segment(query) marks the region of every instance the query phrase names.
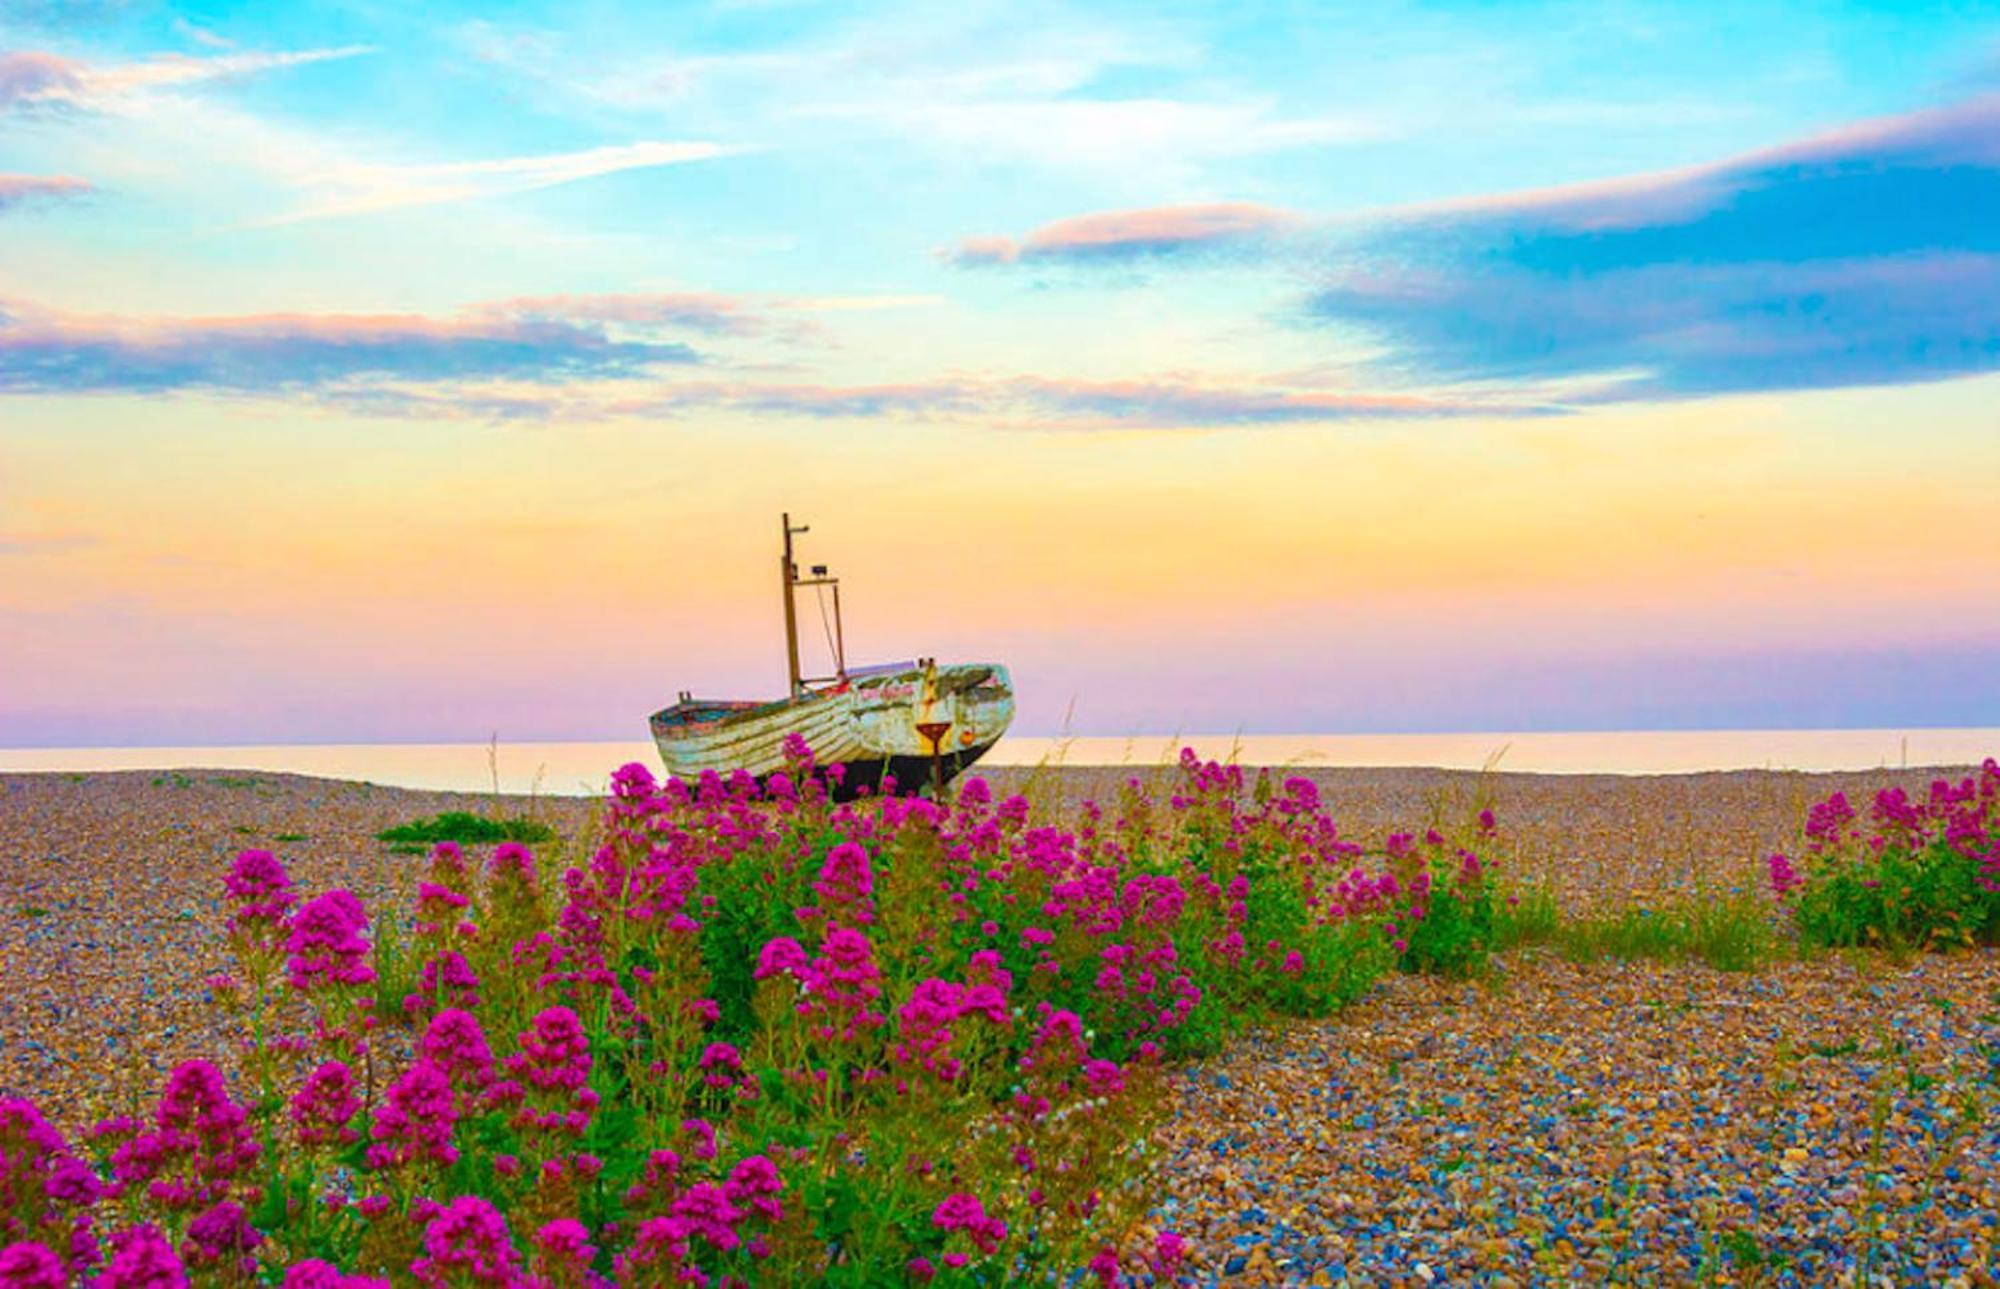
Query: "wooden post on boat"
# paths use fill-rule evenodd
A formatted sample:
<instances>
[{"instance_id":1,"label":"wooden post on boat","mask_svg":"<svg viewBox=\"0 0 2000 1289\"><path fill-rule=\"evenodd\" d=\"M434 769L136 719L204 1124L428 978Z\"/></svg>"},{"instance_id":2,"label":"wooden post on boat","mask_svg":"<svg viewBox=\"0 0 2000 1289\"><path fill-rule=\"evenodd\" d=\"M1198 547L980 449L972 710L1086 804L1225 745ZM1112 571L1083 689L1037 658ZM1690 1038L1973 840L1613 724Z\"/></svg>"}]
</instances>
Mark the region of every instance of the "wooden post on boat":
<instances>
[{"instance_id":1,"label":"wooden post on boat","mask_svg":"<svg viewBox=\"0 0 2000 1289\"><path fill-rule=\"evenodd\" d=\"M788 670L788 696L793 699L799 698L803 690L799 653L794 592L797 572L793 557L792 539L795 534L809 531L809 526L792 527L789 520L789 512L784 512L781 517L783 532L782 577Z\"/></svg>"}]
</instances>

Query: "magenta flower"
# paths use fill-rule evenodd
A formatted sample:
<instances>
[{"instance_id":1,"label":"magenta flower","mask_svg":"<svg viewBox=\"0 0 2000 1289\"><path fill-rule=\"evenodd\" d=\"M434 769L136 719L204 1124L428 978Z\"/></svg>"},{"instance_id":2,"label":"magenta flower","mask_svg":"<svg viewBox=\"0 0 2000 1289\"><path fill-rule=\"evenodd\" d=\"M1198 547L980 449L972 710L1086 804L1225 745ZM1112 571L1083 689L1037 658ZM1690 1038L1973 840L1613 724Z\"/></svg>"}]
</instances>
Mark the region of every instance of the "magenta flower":
<instances>
[{"instance_id":1,"label":"magenta flower","mask_svg":"<svg viewBox=\"0 0 2000 1289\"><path fill-rule=\"evenodd\" d=\"M733 1205L724 1189L708 1182L701 1182L688 1187L672 1204L670 1214L681 1221L686 1234L700 1237L720 1251L729 1252L738 1247L741 1241L735 1227L744 1217Z\"/></svg>"},{"instance_id":2,"label":"magenta flower","mask_svg":"<svg viewBox=\"0 0 2000 1289\"><path fill-rule=\"evenodd\" d=\"M980 1202L974 1195L953 1192L934 1209L933 1225L947 1232L964 1231L983 1254L993 1254L1009 1230L1004 1222L987 1216Z\"/></svg>"},{"instance_id":3,"label":"magenta flower","mask_svg":"<svg viewBox=\"0 0 2000 1289\"><path fill-rule=\"evenodd\" d=\"M873 875L866 849L856 842L847 841L830 848L814 887L830 916L847 918L857 925L864 925L872 920Z\"/></svg>"},{"instance_id":4,"label":"magenta flower","mask_svg":"<svg viewBox=\"0 0 2000 1289\"><path fill-rule=\"evenodd\" d=\"M1791 891L1804 884L1805 878L1785 855L1773 852L1767 859L1770 886L1774 894L1781 900L1786 898Z\"/></svg>"},{"instance_id":5,"label":"magenta flower","mask_svg":"<svg viewBox=\"0 0 2000 1289\"><path fill-rule=\"evenodd\" d=\"M424 1233L424 1253L411 1264L410 1272L418 1282L431 1286L491 1286L514 1289L525 1281L504 1217L487 1201L473 1196L460 1196L429 1221Z\"/></svg>"},{"instance_id":6,"label":"magenta flower","mask_svg":"<svg viewBox=\"0 0 2000 1289\"><path fill-rule=\"evenodd\" d=\"M122 1230L111 1238L112 1256L104 1271L94 1283L96 1289L185 1289L189 1282L184 1269L169 1242L154 1225L144 1224Z\"/></svg>"},{"instance_id":7,"label":"magenta flower","mask_svg":"<svg viewBox=\"0 0 2000 1289\"><path fill-rule=\"evenodd\" d=\"M327 1061L311 1073L291 1100L290 1111L301 1144L309 1147L321 1145L348 1145L359 1139L359 1133L349 1125L362 1108L351 1069L340 1061Z\"/></svg>"},{"instance_id":8,"label":"magenta flower","mask_svg":"<svg viewBox=\"0 0 2000 1289\"><path fill-rule=\"evenodd\" d=\"M373 982L377 976L369 960L372 946L362 933L368 924L365 909L352 893L343 889L324 893L307 902L293 918L288 945L291 985L303 991L313 991L329 985L360 986Z\"/></svg>"},{"instance_id":9,"label":"magenta flower","mask_svg":"<svg viewBox=\"0 0 2000 1289\"><path fill-rule=\"evenodd\" d=\"M519 1051L507 1058L506 1066L510 1074L533 1090L571 1092L586 1086L592 1065L587 1037L576 1014L567 1007L550 1007L537 1014L529 1029L519 1036Z\"/></svg>"},{"instance_id":10,"label":"magenta flower","mask_svg":"<svg viewBox=\"0 0 2000 1289\"><path fill-rule=\"evenodd\" d=\"M778 937L766 943L760 953L758 965L754 973L754 979L761 980L781 974L788 974L802 979L809 970L809 958L797 941L788 937Z\"/></svg>"},{"instance_id":11,"label":"magenta flower","mask_svg":"<svg viewBox=\"0 0 2000 1289\"><path fill-rule=\"evenodd\" d=\"M561 1284L582 1284L597 1250L590 1242L590 1231L576 1219L558 1219L542 1226L534 1234L537 1273L545 1280Z\"/></svg>"},{"instance_id":12,"label":"magenta flower","mask_svg":"<svg viewBox=\"0 0 2000 1289\"><path fill-rule=\"evenodd\" d=\"M284 918L296 900L291 880L282 864L269 851L252 849L240 852L225 879L225 889L236 905L229 924L231 933L259 947L276 950Z\"/></svg>"},{"instance_id":13,"label":"magenta flower","mask_svg":"<svg viewBox=\"0 0 2000 1289\"><path fill-rule=\"evenodd\" d=\"M777 1197L783 1192L784 1185L776 1166L766 1155L753 1155L740 1160L730 1172L724 1188L730 1202L754 1212L773 1223L783 1220L783 1209Z\"/></svg>"},{"instance_id":14,"label":"magenta flower","mask_svg":"<svg viewBox=\"0 0 2000 1289\"><path fill-rule=\"evenodd\" d=\"M67 1277L63 1262L45 1246L32 1242L17 1242L0 1249L0 1285L13 1289L65 1289Z\"/></svg>"},{"instance_id":15,"label":"magenta flower","mask_svg":"<svg viewBox=\"0 0 2000 1289\"><path fill-rule=\"evenodd\" d=\"M529 888L534 887L536 875L535 859L529 848L520 842L501 842L496 848L489 863L488 872L490 878L497 883L518 883Z\"/></svg>"},{"instance_id":16,"label":"magenta flower","mask_svg":"<svg viewBox=\"0 0 2000 1289\"><path fill-rule=\"evenodd\" d=\"M1171 1231L1160 1231L1156 1238L1153 1259L1153 1270L1156 1278L1163 1280L1172 1279L1187 1256L1188 1250L1185 1240L1178 1233Z\"/></svg>"},{"instance_id":17,"label":"magenta flower","mask_svg":"<svg viewBox=\"0 0 2000 1289\"><path fill-rule=\"evenodd\" d=\"M450 1080L444 1070L430 1060L420 1060L389 1088L383 1109L377 1114L371 1131L374 1141L366 1153L370 1168L379 1170L428 1161L448 1166L457 1160L459 1152L452 1139L457 1116Z\"/></svg>"},{"instance_id":18,"label":"magenta flower","mask_svg":"<svg viewBox=\"0 0 2000 1289\"><path fill-rule=\"evenodd\" d=\"M182 1063L172 1071L155 1113L155 1132L132 1137L113 1153L113 1170L120 1183L146 1183L149 1196L168 1208L191 1209L225 1198L235 1180L250 1171L261 1151L245 1110L232 1101L220 1072L211 1063L196 1060Z\"/></svg>"},{"instance_id":19,"label":"magenta flower","mask_svg":"<svg viewBox=\"0 0 2000 1289\"><path fill-rule=\"evenodd\" d=\"M252 1251L263 1242L263 1235L252 1226L243 1208L234 1202L224 1201L200 1214L189 1223L182 1251L188 1263L197 1268L210 1268L220 1271L232 1270L247 1276L254 1272L257 1263Z\"/></svg>"},{"instance_id":20,"label":"magenta flower","mask_svg":"<svg viewBox=\"0 0 2000 1289\"><path fill-rule=\"evenodd\" d=\"M454 1089L462 1096L485 1089L495 1077L495 1059L479 1022L469 1011L453 1008L440 1012L431 1022L418 1044L418 1054L444 1072Z\"/></svg>"},{"instance_id":21,"label":"magenta flower","mask_svg":"<svg viewBox=\"0 0 2000 1289\"><path fill-rule=\"evenodd\" d=\"M309 1260L290 1267L282 1283L282 1289L391 1289L389 1280L357 1275L346 1275L328 1263L318 1260Z\"/></svg>"}]
</instances>

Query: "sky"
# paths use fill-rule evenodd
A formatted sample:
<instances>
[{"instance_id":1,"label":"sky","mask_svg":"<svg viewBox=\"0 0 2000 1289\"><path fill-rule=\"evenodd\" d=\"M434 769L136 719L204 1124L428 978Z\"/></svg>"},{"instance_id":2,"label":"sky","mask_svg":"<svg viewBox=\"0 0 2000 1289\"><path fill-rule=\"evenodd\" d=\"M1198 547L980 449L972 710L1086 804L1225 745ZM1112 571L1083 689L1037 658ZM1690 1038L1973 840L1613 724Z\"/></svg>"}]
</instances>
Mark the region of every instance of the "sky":
<instances>
[{"instance_id":1,"label":"sky","mask_svg":"<svg viewBox=\"0 0 2000 1289\"><path fill-rule=\"evenodd\" d=\"M785 682L775 555L780 512L812 526L801 552L841 574L849 658L1004 661L1019 690L1018 732L1040 734L2000 726L2000 3L991 3L618 2L0 0L0 747L626 738L681 689L718 697L776 697Z\"/></svg>"}]
</instances>

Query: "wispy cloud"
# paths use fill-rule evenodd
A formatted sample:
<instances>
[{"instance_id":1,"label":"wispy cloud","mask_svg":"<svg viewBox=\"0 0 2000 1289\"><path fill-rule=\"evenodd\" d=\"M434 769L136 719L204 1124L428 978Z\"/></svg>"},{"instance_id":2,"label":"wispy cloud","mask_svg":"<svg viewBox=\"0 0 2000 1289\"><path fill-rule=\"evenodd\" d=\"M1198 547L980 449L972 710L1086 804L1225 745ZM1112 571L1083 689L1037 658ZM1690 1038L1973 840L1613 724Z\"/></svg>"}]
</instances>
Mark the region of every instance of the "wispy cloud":
<instances>
[{"instance_id":1,"label":"wispy cloud","mask_svg":"<svg viewBox=\"0 0 2000 1289\"><path fill-rule=\"evenodd\" d=\"M211 391L265 393L306 391L391 380L440 382L496 378L556 382L586 378L629 377L666 365L693 363L700 357L688 345L656 336L616 334L587 320L517 317L478 312L444 319L410 315L261 315L214 318L134 318L64 314L6 305L0 309L0 393Z\"/></svg>"},{"instance_id":2,"label":"wispy cloud","mask_svg":"<svg viewBox=\"0 0 2000 1289\"><path fill-rule=\"evenodd\" d=\"M1390 133L1383 120L1364 113L1298 113L1270 94L1223 86L1190 75L1205 55L1201 44L1163 22L1091 20L1071 12L1041 14L1031 21L1011 7L936 7L855 24L808 40L751 49L667 56L642 52L582 57L558 34L470 22L457 33L468 54L533 85L550 100L620 113L703 114L775 145L830 142L837 146L891 140L949 160L1073 171L1186 175L1211 162L1289 150L1379 140ZM1170 82L1144 94L1122 89L1115 78L1136 68L1158 73Z\"/></svg>"},{"instance_id":3,"label":"wispy cloud","mask_svg":"<svg viewBox=\"0 0 2000 1289\"><path fill-rule=\"evenodd\" d=\"M1299 217L1289 212L1253 203L1231 202L1094 213L1054 221L1018 239L1002 236L964 238L950 254L961 265L985 265L1060 261L1091 262L1172 256L1245 247L1299 226Z\"/></svg>"},{"instance_id":4,"label":"wispy cloud","mask_svg":"<svg viewBox=\"0 0 2000 1289\"><path fill-rule=\"evenodd\" d=\"M31 201L75 197L90 193L94 188L87 180L71 176L47 176L0 173L0 212Z\"/></svg>"},{"instance_id":5,"label":"wispy cloud","mask_svg":"<svg viewBox=\"0 0 2000 1289\"><path fill-rule=\"evenodd\" d=\"M0 55L0 109L94 109L135 93L248 76L267 71L357 56L373 51L364 45L295 51L230 53L204 57L167 55L126 63L88 63L43 51L23 50Z\"/></svg>"},{"instance_id":6,"label":"wispy cloud","mask_svg":"<svg viewBox=\"0 0 2000 1289\"><path fill-rule=\"evenodd\" d=\"M1000 377L949 376L901 382L829 383L687 380L540 388L487 386L466 388L387 387L330 391L322 401L347 411L376 415L471 420L587 421L637 418L649 420L710 413L797 417L818 420L903 420L976 425L997 430L1073 431L1250 427L1262 425L1560 414L1561 408L1524 399L1474 394L1430 394L1284 387L1272 380L1180 375L1170 377L1100 380L1025 375Z\"/></svg>"},{"instance_id":7,"label":"wispy cloud","mask_svg":"<svg viewBox=\"0 0 2000 1289\"><path fill-rule=\"evenodd\" d=\"M709 142L644 141L561 153L466 162L408 165L389 165L356 162L313 172L295 172L294 177L304 192L303 205L261 223L273 225L486 198L536 190L623 171L703 161L741 150Z\"/></svg>"},{"instance_id":8,"label":"wispy cloud","mask_svg":"<svg viewBox=\"0 0 2000 1289\"><path fill-rule=\"evenodd\" d=\"M1037 429L1171 428L1544 414L1559 408L1485 391L1425 392L1331 388L1313 376L1231 377L1181 373L1116 380L1037 375L942 375L897 382L843 383L700 375L732 368L710 363L674 333L690 333L732 343L747 337L791 338L789 319L806 312L881 302L867 298L740 298L709 292L519 297L474 305L449 316L286 314L184 319L70 314L0 303L0 394L189 392L301 400L364 415L481 420L587 421L719 412L832 420L913 419Z\"/></svg>"}]
</instances>

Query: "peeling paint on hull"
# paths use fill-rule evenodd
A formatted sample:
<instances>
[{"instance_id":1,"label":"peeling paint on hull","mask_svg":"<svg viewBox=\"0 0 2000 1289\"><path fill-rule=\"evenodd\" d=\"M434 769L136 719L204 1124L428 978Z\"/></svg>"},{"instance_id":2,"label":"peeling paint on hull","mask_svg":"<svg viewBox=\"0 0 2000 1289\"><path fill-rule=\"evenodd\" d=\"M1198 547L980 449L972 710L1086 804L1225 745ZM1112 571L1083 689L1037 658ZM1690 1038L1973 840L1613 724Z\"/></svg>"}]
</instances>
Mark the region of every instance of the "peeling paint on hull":
<instances>
[{"instance_id":1,"label":"peeling paint on hull","mask_svg":"<svg viewBox=\"0 0 2000 1289\"><path fill-rule=\"evenodd\" d=\"M805 739L820 766L847 766L841 796L878 784L886 769L903 791L915 790L933 781L932 742L919 727L938 733L938 767L947 781L983 755L1009 726L1015 708L1010 679L1003 665L981 663L945 665L898 665L855 672L846 684L771 703L688 699L653 715L650 726L667 772L690 781L709 769L726 775L740 769L762 778L785 767L783 744L794 733Z\"/></svg>"}]
</instances>

